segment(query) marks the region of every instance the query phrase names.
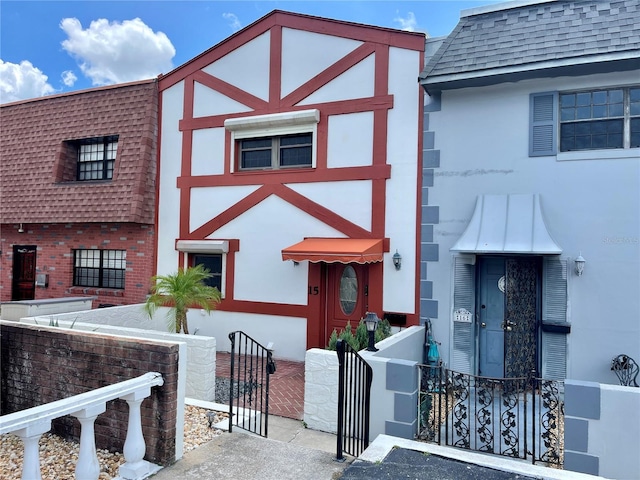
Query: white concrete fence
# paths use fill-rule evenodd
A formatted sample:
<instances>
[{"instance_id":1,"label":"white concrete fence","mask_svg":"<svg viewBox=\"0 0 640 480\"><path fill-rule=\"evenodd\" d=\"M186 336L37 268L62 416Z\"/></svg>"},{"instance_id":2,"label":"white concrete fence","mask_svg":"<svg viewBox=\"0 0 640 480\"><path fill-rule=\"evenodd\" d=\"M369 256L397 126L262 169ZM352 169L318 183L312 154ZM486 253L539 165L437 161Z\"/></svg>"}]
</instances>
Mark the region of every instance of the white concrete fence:
<instances>
[{"instance_id":1,"label":"white concrete fence","mask_svg":"<svg viewBox=\"0 0 640 480\"><path fill-rule=\"evenodd\" d=\"M143 479L161 468L143 460L146 448L142 430L141 413L141 402L151 394L151 387L163 385L164 381L160 373L150 372L139 377L121 382L78 395L3 416L0 423L0 434L13 433L22 439L24 446L22 480L40 480L39 438L50 430L52 420L67 415L74 416L79 420L81 427L79 454L75 470L75 478L79 480L98 480L100 469L95 443L94 423L97 417L106 411L106 402L116 399L126 400L129 408L128 427L123 450L125 462L119 469L120 478L128 480Z\"/></svg>"}]
</instances>

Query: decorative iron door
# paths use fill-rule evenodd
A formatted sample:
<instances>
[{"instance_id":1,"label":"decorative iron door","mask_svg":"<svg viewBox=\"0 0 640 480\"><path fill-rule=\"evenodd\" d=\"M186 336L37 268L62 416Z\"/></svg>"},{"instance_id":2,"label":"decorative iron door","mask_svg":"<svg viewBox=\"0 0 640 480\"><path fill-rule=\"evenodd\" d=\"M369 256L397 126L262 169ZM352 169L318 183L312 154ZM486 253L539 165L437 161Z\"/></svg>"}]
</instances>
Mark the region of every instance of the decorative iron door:
<instances>
[{"instance_id":1,"label":"decorative iron door","mask_svg":"<svg viewBox=\"0 0 640 480\"><path fill-rule=\"evenodd\" d=\"M36 257L36 246L27 246L13 245L13 262L12 301L27 300L33 300L35 296Z\"/></svg>"},{"instance_id":2,"label":"decorative iron door","mask_svg":"<svg viewBox=\"0 0 640 480\"><path fill-rule=\"evenodd\" d=\"M537 258L522 257L506 259L506 283L505 324L505 377L509 378L520 377L528 377L535 374L536 370L538 285L540 263Z\"/></svg>"}]
</instances>

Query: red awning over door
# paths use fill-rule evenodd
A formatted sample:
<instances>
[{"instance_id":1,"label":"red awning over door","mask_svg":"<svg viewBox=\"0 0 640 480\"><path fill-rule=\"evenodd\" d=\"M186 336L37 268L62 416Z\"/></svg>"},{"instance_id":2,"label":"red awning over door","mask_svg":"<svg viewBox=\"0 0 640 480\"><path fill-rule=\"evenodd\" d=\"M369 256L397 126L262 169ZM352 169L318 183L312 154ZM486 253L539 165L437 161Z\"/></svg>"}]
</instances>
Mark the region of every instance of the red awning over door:
<instances>
[{"instance_id":1,"label":"red awning over door","mask_svg":"<svg viewBox=\"0 0 640 480\"><path fill-rule=\"evenodd\" d=\"M328 238L309 238L282 250L282 256L283 260L318 262L335 263L353 263L364 264L369 263L382 262L383 258L383 239Z\"/></svg>"}]
</instances>

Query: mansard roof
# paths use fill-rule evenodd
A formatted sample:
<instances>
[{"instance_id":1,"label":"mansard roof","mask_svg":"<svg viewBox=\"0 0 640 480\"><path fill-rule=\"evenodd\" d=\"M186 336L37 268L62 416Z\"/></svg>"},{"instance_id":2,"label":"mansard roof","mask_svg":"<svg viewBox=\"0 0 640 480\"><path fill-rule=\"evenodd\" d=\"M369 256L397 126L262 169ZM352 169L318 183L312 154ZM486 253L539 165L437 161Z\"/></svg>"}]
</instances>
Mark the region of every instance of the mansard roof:
<instances>
[{"instance_id":1,"label":"mansard roof","mask_svg":"<svg viewBox=\"0 0 640 480\"><path fill-rule=\"evenodd\" d=\"M0 223L127 222L153 224L155 211L156 147L158 102L157 80L143 81L62 94L0 105L0 184L2 199L0 203ZM75 181L75 157L68 153L68 145L81 139L108 137L118 135L118 146L113 179L102 181Z\"/></svg>"},{"instance_id":2,"label":"mansard roof","mask_svg":"<svg viewBox=\"0 0 640 480\"><path fill-rule=\"evenodd\" d=\"M640 60L640 3L636 0L529 0L512 2L462 11L458 24L429 62L420 76L421 83L428 91L557 75L576 75L638 68Z\"/></svg>"}]
</instances>

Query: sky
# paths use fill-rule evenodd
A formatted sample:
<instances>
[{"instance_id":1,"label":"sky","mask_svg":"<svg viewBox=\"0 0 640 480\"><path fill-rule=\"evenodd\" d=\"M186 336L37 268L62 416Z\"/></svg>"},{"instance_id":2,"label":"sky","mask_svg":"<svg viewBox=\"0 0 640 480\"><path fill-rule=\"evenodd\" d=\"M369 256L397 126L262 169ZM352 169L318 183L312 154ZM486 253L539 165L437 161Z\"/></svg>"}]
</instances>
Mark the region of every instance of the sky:
<instances>
[{"instance_id":1,"label":"sky","mask_svg":"<svg viewBox=\"0 0 640 480\"><path fill-rule=\"evenodd\" d=\"M180 1L176 0L56 1L0 0L0 104L48 95L157 77L161 73L165 74L227 38L275 9L371 25L425 33L432 37L448 35L458 22L461 10L497 3L500 0L430 0L396 1L374 0L242 0L228 1L210 0Z\"/></svg>"}]
</instances>

